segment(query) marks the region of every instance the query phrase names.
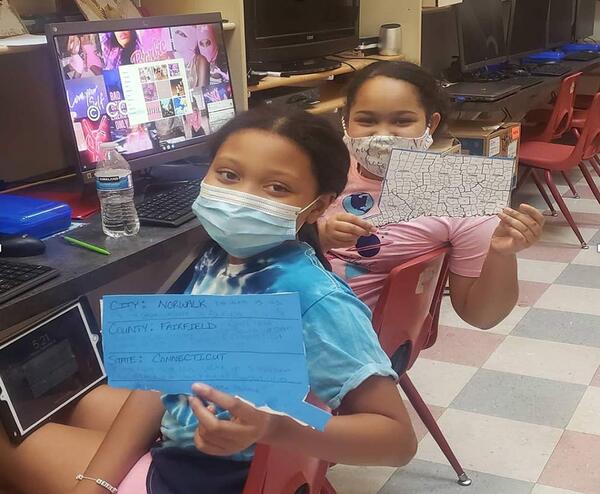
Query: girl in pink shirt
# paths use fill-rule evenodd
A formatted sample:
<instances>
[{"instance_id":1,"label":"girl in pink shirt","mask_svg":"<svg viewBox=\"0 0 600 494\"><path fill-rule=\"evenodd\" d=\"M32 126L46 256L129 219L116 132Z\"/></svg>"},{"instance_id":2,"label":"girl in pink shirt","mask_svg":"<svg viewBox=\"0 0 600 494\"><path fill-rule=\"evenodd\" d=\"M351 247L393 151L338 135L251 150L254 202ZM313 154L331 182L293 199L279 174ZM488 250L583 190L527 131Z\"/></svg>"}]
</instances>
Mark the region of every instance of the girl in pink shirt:
<instances>
[{"instance_id":1,"label":"girl in pink shirt","mask_svg":"<svg viewBox=\"0 0 600 494\"><path fill-rule=\"evenodd\" d=\"M541 235L544 219L537 209L523 203L516 211L507 207L496 216L459 218L437 217L420 217L411 221L376 228L360 217L373 211L377 206L383 179L393 148L427 151L433 140L432 136L443 120L447 101L437 81L417 65L405 62L377 62L358 72L348 88L345 122L345 141L352 157L347 187L328 211L327 216L318 226L322 247L327 251L334 271L347 280L357 295L373 309L389 272L402 262L450 243L450 292L452 304L460 317L471 325L484 329L497 325L511 312L518 298L518 287L516 253L534 244Z\"/></svg>"}]
</instances>

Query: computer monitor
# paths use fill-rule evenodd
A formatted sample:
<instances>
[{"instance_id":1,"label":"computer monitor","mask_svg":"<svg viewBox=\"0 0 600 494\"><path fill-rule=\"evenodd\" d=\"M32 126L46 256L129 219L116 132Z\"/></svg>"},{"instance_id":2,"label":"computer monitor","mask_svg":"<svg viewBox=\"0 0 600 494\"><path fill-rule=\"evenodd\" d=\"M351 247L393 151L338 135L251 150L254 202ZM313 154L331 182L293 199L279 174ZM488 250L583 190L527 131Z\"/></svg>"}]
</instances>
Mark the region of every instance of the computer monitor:
<instances>
[{"instance_id":1,"label":"computer monitor","mask_svg":"<svg viewBox=\"0 0 600 494\"><path fill-rule=\"evenodd\" d=\"M457 12L458 34L461 65L462 72L469 72L490 65L506 61L507 55L506 37L503 20L503 8L501 0L464 0L458 5Z\"/></svg>"},{"instance_id":2,"label":"computer monitor","mask_svg":"<svg viewBox=\"0 0 600 494\"><path fill-rule=\"evenodd\" d=\"M596 5L596 0L578 0L577 5L575 23L575 39L579 40L584 39L587 37L593 36L594 32Z\"/></svg>"},{"instance_id":3,"label":"computer monitor","mask_svg":"<svg viewBox=\"0 0 600 494\"><path fill-rule=\"evenodd\" d=\"M249 66L257 70L292 71L299 67L310 68L311 65L318 65L315 59L347 50L353 49L359 44L359 0L244 0L247 57Z\"/></svg>"},{"instance_id":4,"label":"computer monitor","mask_svg":"<svg viewBox=\"0 0 600 494\"><path fill-rule=\"evenodd\" d=\"M548 25L548 37L547 48L551 49L572 42L574 17L576 0L551 0Z\"/></svg>"},{"instance_id":5,"label":"computer monitor","mask_svg":"<svg viewBox=\"0 0 600 494\"><path fill-rule=\"evenodd\" d=\"M118 142L118 150L129 162L134 171L180 159L205 155L208 137L234 116L235 112L229 66L223 39L220 13L194 15L56 24L47 27L48 42L54 55L59 75L65 118L69 122L68 143L73 151L73 158L85 182L92 182L95 167L100 157L100 143L110 141Z\"/></svg>"},{"instance_id":6,"label":"computer monitor","mask_svg":"<svg viewBox=\"0 0 600 494\"><path fill-rule=\"evenodd\" d=\"M548 16L549 12L550 0L513 0L513 5L509 33L509 57L521 57L535 52L544 50L546 46Z\"/></svg>"}]
</instances>

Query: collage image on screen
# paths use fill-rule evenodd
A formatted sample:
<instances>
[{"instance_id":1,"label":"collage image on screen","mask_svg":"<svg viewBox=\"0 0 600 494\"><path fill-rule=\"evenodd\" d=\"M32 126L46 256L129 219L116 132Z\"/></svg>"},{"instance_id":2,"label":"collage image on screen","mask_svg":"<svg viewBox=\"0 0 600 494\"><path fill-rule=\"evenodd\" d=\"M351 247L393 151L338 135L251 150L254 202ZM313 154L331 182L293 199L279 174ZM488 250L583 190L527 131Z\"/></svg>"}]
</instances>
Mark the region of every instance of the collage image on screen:
<instances>
[{"instance_id":1,"label":"collage image on screen","mask_svg":"<svg viewBox=\"0 0 600 494\"><path fill-rule=\"evenodd\" d=\"M213 133L234 116L234 105L226 54L219 24L196 25L59 36L56 40L67 100L81 162L84 168L92 168L99 159L100 143L112 141L117 142L119 152L129 158L136 158L192 144L194 140Z\"/></svg>"}]
</instances>

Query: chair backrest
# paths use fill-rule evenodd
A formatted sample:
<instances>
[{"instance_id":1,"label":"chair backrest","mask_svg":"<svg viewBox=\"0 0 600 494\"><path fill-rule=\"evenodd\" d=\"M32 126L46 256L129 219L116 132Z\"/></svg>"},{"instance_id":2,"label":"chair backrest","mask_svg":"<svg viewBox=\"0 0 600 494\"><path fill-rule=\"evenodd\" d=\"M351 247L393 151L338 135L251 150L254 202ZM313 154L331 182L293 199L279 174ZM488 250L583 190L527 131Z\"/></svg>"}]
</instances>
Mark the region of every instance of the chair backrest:
<instances>
[{"instance_id":1,"label":"chair backrest","mask_svg":"<svg viewBox=\"0 0 600 494\"><path fill-rule=\"evenodd\" d=\"M569 130L573 114L576 94L576 85L578 78L583 74L580 72L571 75L562 80L552 113L542 134L536 138L537 141L550 142L560 138Z\"/></svg>"},{"instance_id":2,"label":"chair backrest","mask_svg":"<svg viewBox=\"0 0 600 494\"><path fill-rule=\"evenodd\" d=\"M591 159L599 153L600 153L600 92L595 95L591 106L587 112L587 118L579 140L578 147L581 142L582 157L585 161Z\"/></svg>"},{"instance_id":3,"label":"chair backrest","mask_svg":"<svg viewBox=\"0 0 600 494\"><path fill-rule=\"evenodd\" d=\"M444 247L418 257L396 267L389 274L374 312L373 325L383 349L390 357L395 370L401 375L410 368L421 350L433 344L437 335L437 323L441 301L448 273L448 257L449 247Z\"/></svg>"},{"instance_id":4,"label":"chair backrest","mask_svg":"<svg viewBox=\"0 0 600 494\"><path fill-rule=\"evenodd\" d=\"M260 444L257 446L243 494L319 494L325 482L325 478L329 463L315 458L302 456L287 451Z\"/></svg>"}]
</instances>

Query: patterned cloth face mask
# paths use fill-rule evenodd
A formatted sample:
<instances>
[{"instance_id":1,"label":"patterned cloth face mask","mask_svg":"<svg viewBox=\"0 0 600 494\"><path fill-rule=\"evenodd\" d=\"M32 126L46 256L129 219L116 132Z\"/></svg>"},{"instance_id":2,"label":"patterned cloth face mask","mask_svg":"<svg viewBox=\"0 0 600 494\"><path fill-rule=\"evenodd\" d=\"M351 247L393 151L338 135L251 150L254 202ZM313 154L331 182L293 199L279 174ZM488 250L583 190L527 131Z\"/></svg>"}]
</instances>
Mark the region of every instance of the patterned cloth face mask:
<instances>
[{"instance_id":1,"label":"patterned cloth face mask","mask_svg":"<svg viewBox=\"0 0 600 494\"><path fill-rule=\"evenodd\" d=\"M363 167L371 173L381 178L385 177L388 165L391 158L391 154L394 149L400 149L412 151L427 151L433 143L433 139L429 127L427 127L423 135L416 138L411 138L396 136L382 136L352 137L348 135L344 121L342 121L344 129L344 141L352 157Z\"/></svg>"}]
</instances>

